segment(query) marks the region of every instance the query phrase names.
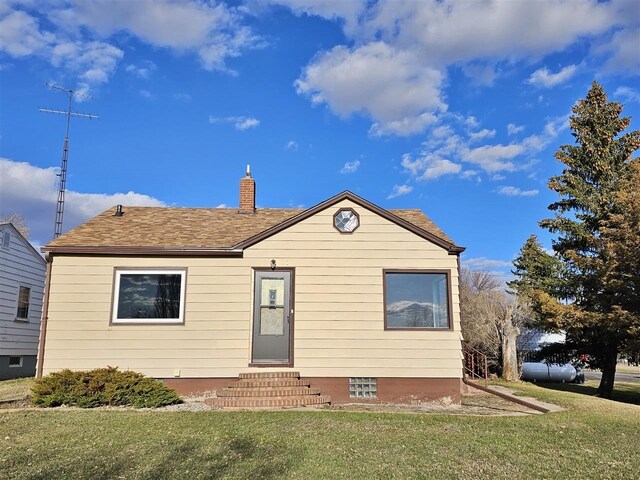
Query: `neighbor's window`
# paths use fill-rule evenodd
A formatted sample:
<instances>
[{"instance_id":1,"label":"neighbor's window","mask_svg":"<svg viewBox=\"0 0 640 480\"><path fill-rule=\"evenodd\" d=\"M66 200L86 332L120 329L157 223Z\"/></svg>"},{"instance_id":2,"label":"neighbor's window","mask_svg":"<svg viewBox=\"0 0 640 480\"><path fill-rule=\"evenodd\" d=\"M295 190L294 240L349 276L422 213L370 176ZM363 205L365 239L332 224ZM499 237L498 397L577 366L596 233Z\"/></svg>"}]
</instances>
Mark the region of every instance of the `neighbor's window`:
<instances>
[{"instance_id":1,"label":"neighbor's window","mask_svg":"<svg viewBox=\"0 0 640 480\"><path fill-rule=\"evenodd\" d=\"M2 247L8 249L10 246L11 234L9 230L8 229L3 232Z\"/></svg>"},{"instance_id":2,"label":"neighbor's window","mask_svg":"<svg viewBox=\"0 0 640 480\"><path fill-rule=\"evenodd\" d=\"M116 270L114 293L112 323L184 323L184 307L186 270Z\"/></svg>"},{"instance_id":3,"label":"neighbor's window","mask_svg":"<svg viewBox=\"0 0 640 480\"><path fill-rule=\"evenodd\" d=\"M18 305L17 309L16 318L23 320L28 319L29 311L30 291L31 289L29 287L21 286L19 288L18 301Z\"/></svg>"},{"instance_id":4,"label":"neighbor's window","mask_svg":"<svg viewBox=\"0 0 640 480\"><path fill-rule=\"evenodd\" d=\"M385 329L450 329L450 317L448 272L444 271L384 271L385 295Z\"/></svg>"},{"instance_id":5,"label":"neighbor's window","mask_svg":"<svg viewBox=\"0 0 640 480\"><path fill-rule=\"evenodd\" d=\"M11 368L22 367L23 363L23 357L21 356L10 356L9 359L9 367Z\"/></svg>"}]
</instances>

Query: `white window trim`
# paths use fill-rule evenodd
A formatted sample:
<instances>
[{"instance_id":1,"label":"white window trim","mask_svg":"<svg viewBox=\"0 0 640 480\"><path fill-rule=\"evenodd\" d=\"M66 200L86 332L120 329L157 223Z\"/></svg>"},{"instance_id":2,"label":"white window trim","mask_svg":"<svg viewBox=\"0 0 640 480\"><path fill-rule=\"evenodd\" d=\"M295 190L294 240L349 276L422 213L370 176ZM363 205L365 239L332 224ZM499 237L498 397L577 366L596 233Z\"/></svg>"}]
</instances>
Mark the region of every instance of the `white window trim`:
<instances>
[{"instance_id":1,"label":"white window trim","mask_svg":"<svg viewBox=\"0 0 640 480\"><path fill-rule=\"evenodd\" d=\"M8 367L11 368L21 368L23 365L23 356L14 355L10 355L9 358L19 358L19 364L15 365L12 365L9 360L9 364Z\"/></svg>"},{"instance_id":2,"label":"white window trim","mask_svg":"<svg viewBox=\"0 0 640 480\"><path fill-rule=\"evenodd\" d=\"M186 269L124 269L116 268L115 273L113 298L112 303L112 309L111 324L184 324L185 301L186 295ZM121 274L146 275L175 275L177 274L181 276L180 303L180 309L179 318L117 318L120 284Z\"/></svg>"}]
</instances>

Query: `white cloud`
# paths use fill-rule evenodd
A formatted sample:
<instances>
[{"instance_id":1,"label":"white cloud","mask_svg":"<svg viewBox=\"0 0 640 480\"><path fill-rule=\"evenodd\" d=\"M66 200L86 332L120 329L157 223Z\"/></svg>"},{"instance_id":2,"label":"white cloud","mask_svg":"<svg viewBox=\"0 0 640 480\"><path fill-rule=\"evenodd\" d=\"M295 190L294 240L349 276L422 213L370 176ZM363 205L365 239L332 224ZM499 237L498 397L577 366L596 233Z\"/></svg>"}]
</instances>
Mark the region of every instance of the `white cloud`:
<instances>
[{"instance_id":1,"label":"white cloud","mask_svg":"<svg viewBox=\"0 0 640 480\"><path fill-rule=\"evenodd\" d=\"M219 70L231 72L226 65L227 58L240 56L244 50L263 47L265 42L243 23L244 18L241 9L214 2L159 0L114 1L108 0L76 1L57 0L40 5L34 2L9 2L0 7L0 50L15 58L35 56L62 69L64 73L74 75L85 89L107 82L125 53L113 44L128 35L154 47L163 47L178 53L191 53L198 56L203 67L208 70ZM155 65L149 61L139 65L129 64L124 70L142 78L148 78Z\"/></svg>"},{"instance_id":2,"label":"white cloud","mask_svg":"<svg viewBox=\"0 0 640 480\"><path fill-rule=\"evenodd\" d=\"M462 158L467 162L481 166L486 171L491 173L501 171L512 171L516 170L516 166L511 160L525 152L525 148L520 144L515 144L505 145L500 144L496 145L486 145L475 148L464 147L461 152Z\"/></svg>"},{"instance_id":3,"label":"white cloud","mask_svg":"<svg viewBox=\"0 0 640 480\"><path fill-rule=\"evenodd\" d=\"M13 11L0 20L0 49L14 57L22 57L42 52L46 48L55 41L55 36L48 32L41 32L39 26L37 19L22 11Z\"/></svg>"},{"instance_id":4,"label":"white cloud","mask_svg":"<svg viewBox=\"0 0 640 480\"><path fill-rule=\"evenodd\" d=\"M285 146L285 150L288 150L297 151L299 146L297 142L293 140L289 140Z\"/></svg>"},{"instance_id":5,"label":"white cloud","mask_svg":"<svg viewBox=\"0 0 640 480\"><path fill-rule=\"evenodd\" d=\"M470 179L478 177L479 173L478 171L474 170L465 170L460 174L460 178L466 179Z\"/></svg>"},{"instance_id":6,"label":"white cloud","mask_svg":"<svg viewBox=\"0 0 640 480\"><path fill-rule=\"evenodd\" d=\"M113 73L124 52L116 47L102 41L75 39L70 39L42 29L37 18L22 10L13 10L0 20L0 50L13 57L35 56L50 62L55 67L60 68L76 76L79 81L79 85L75 90L87 91L90 87L105 83Z\"/></svg>"},{"instance_id":7,"label":"white cloud","mask_svg":"<svg viewBox=\"0 0 640 480\"><path fill-rule=\"evenodd\" d=\"M640 103L640 92L629 87L625 86L619 86L615 91L613 95L618 98L623 102L633 102Z\"/></svg>"},{"instance_id":8,"label":"white cloud","mask_svg":"<svg viewBox=\"0 0 640 480\"><path fill-rule=\"evenodd\" d=\"M139 92L141 96L145 98L150 100L155 98L155 96L149 91L145 89L141 89Z\"/></svg>"},{"instance_id":9,"label":"white cloud","mask_svg":"<svg viewBox=\"0 0 640 480\"><path fill-rule=\"evenodd\" d=\"M428 154L412 160L410 154L404 154L401 163L404 168L419 180L433 180L445 175L456 174L462 170L462 166L442 157L437 154L429 155Z\"/></svg>"},{"instance_id":10,"label":"white cloud","mask_svg":"<svg viewBox=\"0 0 640 480\"><path fill-rule=\"evenodd\" d=\"M519 126L513 123L509 123L507 126L507 132L509 136L518 134L518 133L522 132L525 128L525 126Z\"/></svg>"},{"instance_id":11,"label":"white cloud","mask_svg":"<svg viewBox=\"0 0 640 480\"><path fill-rule=\"evenodd\" d=\"M338 115L362 114L372 119L371 135L411 135L423 131L447 110L447 103L443 91L449 67L456 66L481 85L491 85L502 68L511 68L518 60L539 61L549 54L563 51L580 41L590 45L638 17L629 14L629 1L595 2L591 0L549 0L542 2L469 2L465 0L434 0L412 1L381 0L374 2L342 2L326 0L263 0L270 4L276 3L287 6L298 14L305 13L344 20L343 29L347 44L317 54L295 83L298 93L308 96L314 104L325 104ZM600 47L612 64L621 64L640 57L634 54L640 43L626 37L629 28L613 35L625 38ZM534 84L549 87L567 81L578 69L578 65L570 65L557 72L549 72L545 67L533 74L531 80ZM418 117L428 113L435 117Z\"/></svg>"},{"instance_id":12,"label":"white cloud","mask_svg":"<svg viewBox=\"0 0 640 480\"><path fill-rule=\"evenodd\" d=\"M640 70L640 33L640 27L636 24L635 26L623 29L614 33L609 40L593 48L594 54L608 57L602 69L607 72L624 72L635 76ZM631 13L635 19L640 18L640 3L636 2L632 2L635 6L635 11Z\"/></svg>"},{"instance_id":13,"label":"white cloud","mask_svg":"<svg viewBox=\"0 0 640 480\"><path fill-rule=\"evenodd\" d=\"M439 120L447 119L448 123L439 125L431 130L422 145L418 154L407 154L403 155L401 164L409 174L417 180L431 180L447 174L457 174L462 178L468 179L474 177L480 181L476 167L468 170L463 169L465 163L476 166L490 175L491 180L501 180L505 178L500 173L526 170L537 162L533 156L545 148L562 131L568 128L569 114L549 120L541 133L528 136L519 141L506 144L487 144L476 146L474 144L481 141L486 142L497 133L493 130L486 129L469 133L469 125L477 129L479 122L473 117L467 117L457 114L443 114ZM507 129L512 132L524 129L511 123Z\"/></svg>"},{"instance_id":14,"label":"white cloud","mask_svg":"<svg viewBox=\"0 0 640 480\"><path fill-rule=\"evenodd\" d=\"M608 31L612 26L627 21L621 13L624 7L623 2L613 2L609 4L595 3L589 0L574 0L569 4L563 1L527 2L469 2L465 0L402 2L383 0L373 5L366 15L361 16L360 29L356 37L361 41L374 38L422 51L422 58L428 58L432 65L444 65L481 59L499 59L512 60L534 56L539 57L552 52L560 51L578 40Z\"/></svg>"},{"instance_id":15,"label":"white cloud","mask_svg":"<svg viewBox=\"0 0 640 480\"><path fill-rule=\"evenodd\" d=\"M557 73L551 73L546 67L539 69L532 73L527 82L535 86L549 88L565 82L571 78L576 71L576 65L570 65L563 68Z\"/></svg>"},{"instance_id":16,"label":"white cloud","mask_svg":"<svg viewBox=\"0 0 640 480\"><path fill-rule=\"evenodd\" d=\"M401 196L409 194L413 189L413 187L408 185L394 185L392 192L392 193L387 196L387 199L392 199Z\"/></svg>"},{"instance_id":17,"label":"white cloud","mask_svg":"<svg viewBox=\"0 0 640 480\"><path fill-rule=\"evenodd\" d=\"M476 258L468 258L470 259L463 258L462 262L464 266L474 269L486 269L497 268L512 267L512 261L507 261L494 259L490 259L485 257L478 257Z\"/></svg>"},{"instance_id":18,"label":"white cloud","mask_svg":"<svg viewBox=\"0 0 640 480\"><path fill-rule=\"evenodd\" d=\"M233 124L236 129L242 131L258 127L261 121L253 117L236 116L226 117L216 117L209 115L209 123L214 124Z\"/></svg>"},{"instance_id":19,"label":"white cloud","mask_svg":"<svg viewBox=\"0 0 640 480\"><path fill-rule=\"evenodd\" d=\"M153 46L170 48L177 52L187 51L197 53L204 68L208 70L226 70L225 58L239 56L242 50L262 46L262 40L253 34L250 28L241 24L242 18L241 12L222 3L208 3L192 1L176 2L172 0L143 0L116 2L109 0L94 0L90 2L77 2L68 8L57 11L52 17L60 24L86 28L102 37L107 37L122 32L128 33Z\"/></svg>"},{"instance_id":20,"label":"white cloud","mask_svg":"<svg viewBox=\"0 0 640 480\"><path fill-rule=\"evenodd\" d=\"M146 61L143 66L139 66L130 64L125 67L125 71L129 73L142 79L148 79L153 71L157 68L155 64L150 61Z\"/></svg>"},{"instance_id":21,"label":"white cloud","mask_svg":"<svg viewBox=\"0 0 640 480\"><path fill-rule=\"evenodd\" d=\"M340 18L345 20L347 30L354 28L356 22L358 17L363 10L366 4L366 0L261 0L263 4L282 5L291 9L294 14L299 15L307 14L322 17L326 19L336 19Z\"/></svg>"},{"instance_id":22,"label":"white cloud","mask_svg":"<svg viewBox=\"0 0 640 480\"><path fill-rule=\"evenodd\" d=\"M538 195L539 190L535 189L531 190L521 190L520 188L511 186L503 186L496 192L499 194L509 196L523 196L527 197L534 196Z\"/></svg>"},{"instance_id":23,"label":"white cloud","mask_svg":"<svg viewBox=\"0 0 640 480\"><path fill-rule=\"evenodd\" d=\"M474 142L488 138L493 138L496 134L496 130L490 130L485 128L477 132L473 132L469 133L469 141Z\"/></svg>"},{"instance_id":24,"label":"white cloud","mask_svg":"<svg viewBox=\"0 0 640 480\"><path fill-rule=\"evenodd\" d=\"M422 132L430 125L437 121L437 117L431 113L425 113L412 117L406 117L400 120L392 121L381 123L377 122L373 123L369 131L370 135L377 136L395 135L402 136L407 136Z\"/></svg>"},{"instance_id":25,"label":"white cloud","mask_svg":"<svg viewBox=\"0 0 640 480\"><path fill-rule=\"evenodd\" d=\"M440 91L443 75L440 71L422 65L411 51L397 50L382 42L374 42L354 49L339 46L318 56L304 70L303 76L294 83L298 93L309 96L314 104L326 104L338 115L347 116L353 113L365 113L377 121L373 133L380 134L396 131L404 134L413 133L427 125L430 116L420 117L424 113L432 113L436 111L445 111L447 107L441 99Z\"/></svg>"},{"instance_id":26,"label":"white cloud","mask_svg":"<svg viewBox=\"0 0 640 480\"><path fill-rule=\"evenodd\" d=\"M186 93L177 93L173 94L173 99L177 101L188 102L190 102L192 98L191 95L190 95Z\"/></svg>"},{"instance_id":27,"label":"white cloud","mask_svg":"<svg viewBox=\"0 0 640 480\"><path fill-rule=\"evenodd\" d=\"M340 173L344 174L348 174L353 173L357 171L360 165L361 161L357 159L351 162L346 162L340 171Z\"/></svg>"},{"instance_id":28,"label":"white cloud","mask_svg":"<svg viewBox=\"0 0 640 480\"><path fill-rule=\"evenodd\" d=\"M24 216L29 227L34 241L43 244L52 240L57 198L57 169L53 167L45 168L37 167L25 162L16 162L6 158L0 158L0 176L2 180L2 188L0 192L0 215L8 215L18 213ZM163 206L163 202L150 196L134 192L109 194L103 193L83 193L72 190L66 190L63 230L68 230L109 208L119 204L127 206Z\"/></svg>"},{"instance_id":29,"label":"white cloud","mask_svg":"<svg viewBox=\"0 0 640 480\"><path fill-rule=\"evenodd\" d=\"M494 84L495 80L498 75L493 64L489 64L482 62L471 62L470 64L463 66L463 71L465 75L471 79L473 84L484 86L491 86Z\"/></svg>"},{"instance_id":30,"label":"white cloud","mask_svg":"<svg viewBox=\"0 0 640 480\"><path fill-rule=\"evenodd\" d=\"M241 130L246 130L248 129L257 127L260 123L261 122L257 119L252 117L248 118L243 118L238 120L234 125L236 129Z\"/></svg>"},{"instance_id":31,"label":"white cloud","mask_svg":"<svg viewBox=\"0 0 640 480\"><path fill-rule=\"evenodd\" d=\"M467 126L471 128L475 128L479 127L480 123L478 122L477 118L473 116L468 116L464 121Z\"/></svg>"}]
</instances>

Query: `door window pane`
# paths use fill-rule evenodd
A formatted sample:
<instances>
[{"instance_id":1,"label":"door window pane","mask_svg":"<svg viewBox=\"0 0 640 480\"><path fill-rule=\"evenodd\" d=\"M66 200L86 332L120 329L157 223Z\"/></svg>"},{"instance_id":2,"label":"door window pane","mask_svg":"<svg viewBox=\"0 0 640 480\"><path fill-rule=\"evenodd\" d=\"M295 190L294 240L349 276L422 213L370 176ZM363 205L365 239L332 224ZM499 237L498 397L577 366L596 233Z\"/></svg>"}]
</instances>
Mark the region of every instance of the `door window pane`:
<instances>
[{"instance_id":1,"label":"door window pane","mask_svg":"<svg viewBox=\"0 0 640 480\"><path fill-rule=\"evenodd\" d=\"M284 319L285 314L284 309L284 303L285 281L281 278L271 279L267 278L263 278L261 282L260 317L260 335L284 335L284 328L285 324Z\"/></svg>"}]
</instances>

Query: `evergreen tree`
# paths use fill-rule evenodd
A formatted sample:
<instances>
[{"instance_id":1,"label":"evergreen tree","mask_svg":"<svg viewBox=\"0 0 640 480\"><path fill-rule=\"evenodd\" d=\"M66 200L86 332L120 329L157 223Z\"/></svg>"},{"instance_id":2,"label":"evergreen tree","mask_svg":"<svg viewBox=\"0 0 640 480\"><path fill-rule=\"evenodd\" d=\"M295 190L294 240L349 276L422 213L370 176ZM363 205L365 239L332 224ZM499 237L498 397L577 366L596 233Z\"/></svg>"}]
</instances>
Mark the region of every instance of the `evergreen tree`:
<instances>
[{"instance_id":1,"label":"evergreen tree","mask_svg":"<svg viewBox=\"0 0 640 480\"><path fill-rule=\"evenodd\" d=\"M577 144L561 146L555 158L565 165L563 172L549 180L548 187L560 195L560 200L548 206L556 215L540 222L540 226L557 235L552 246L561 262L557 281L545 279L547 273L556 274L556 268L546 252L526 244L516 262L516 279L511 287L527 292L541 325L566 331L568 341L583 348L597 360L603 372L598 394L607 397L611 395L614 382L617 357L636 338L638 321L638 284L628 280L637 278L637 250L633 250L639 233L637 227L637 195L628 194L640 190L640 176L633 173L638 160L631 157L640 146L640 131L622 134L630 124L630 118L621 118L622 105L609 101L602 87L595 81L586 97L574 106L569 123Z\"/></svg>"},{"instance_id":2,"label":"evergreen tree","mask_svg":"<svg viewBox=\"0 0 640 480\"><path fill-rule=\"evenodd\" d=\"M569 295L563 281L563 262L556 257L546 252L536 235L531 235L520 250L519 255L513 262L515 269L511 271L515 278L507 284L513 291L526 296L527 292L538 290L546 292L561 300Z\"/></svg>"}]
</instances>

